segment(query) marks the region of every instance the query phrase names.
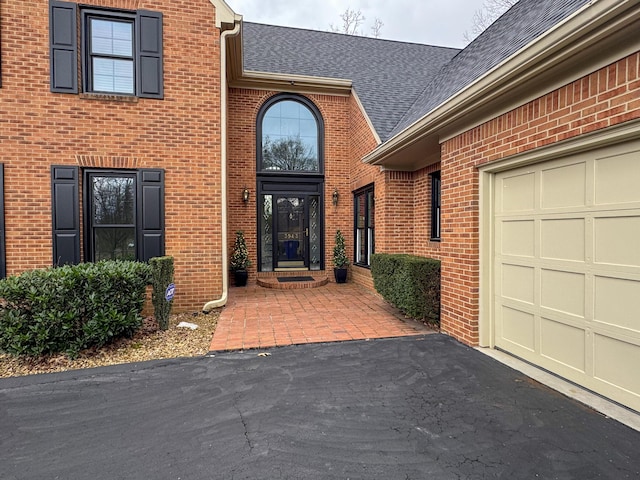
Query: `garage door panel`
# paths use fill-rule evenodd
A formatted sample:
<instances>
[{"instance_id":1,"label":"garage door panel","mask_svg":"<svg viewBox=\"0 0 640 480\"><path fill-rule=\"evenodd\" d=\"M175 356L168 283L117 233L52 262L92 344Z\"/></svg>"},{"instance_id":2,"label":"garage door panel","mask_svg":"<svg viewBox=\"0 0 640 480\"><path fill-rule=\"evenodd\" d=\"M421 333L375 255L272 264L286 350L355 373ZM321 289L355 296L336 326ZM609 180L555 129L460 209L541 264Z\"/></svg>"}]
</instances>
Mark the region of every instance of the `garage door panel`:
<instances>
[{"instance_id":1,"label":"garage door panel","mask_svg":"<svg viewBox=\"0 0 640 480\"><path fill-rule=\"evenodd\" d=\"M532 173L523 173L515 175L505 175L502 180L499 186L500 192L498 200L499 211L503 212L526 211L531 211L535 209L535 175Z\"/></svg>"},{"instance_id":2,"label":"garage door panel","mask_svg":"<svg viewBox=\"0 0 640 480\"><path fill-rule=\"evenodd\" d=\"M634 267L640 267L640 215L628 216L617 216L599 217L594 219L594 225L595 235L594 244L595 254L594 259L596 263Z\"/></svg>"},{"instance_id":3,"label":"garage door panel","mask_svg":"<svg viewBox=\"0 0 640 480\"><path fill-rule=\"evenodd\" d=\"M594 280L594 309L595 307L594 317L595 321L609 325L631 330L640 334L640 281L638 280L600 276L596 276ZM639 369L638 376L640 376L640 363L637 369Z\"/></svg>"},{"instance_id":4,"label":"garage door panel","mask_svg":"<svg viewBox=\"0 0 640 480\"><path fill-rule=\"evenodd\" d=\"M594 377L609 384L636 394L640 397L640 375L637 368L640 364L640 346L618 339L596 334L594 340Z\"/></svg>"},{"instance_id":5,"label":"garage door panel","mask_svg":"<svg viewBox=\"0 0 640 480\"><path fill-rule=\"evenodd\" d=\"M585 339L586 334L584 329L543 317L541 319L540 340L540 353L547 358L564 366L569 367L583 374L586 368Z\"/></svg>"},{"instance_id":6,"label":"garage door panel","mask_svg":"<svg viewBox=\"0 0 640 480\"><path fill-rule=\"evenodd\" d=\"M501 244L500 245L501 249L500 253L504 255L513 255L533 258L535 255L535 222L532 220L520 221L512 221L506 220L502 222Z\"/></svg>"},{"instance_id":7,"label":"garage door panel","mask_svg":"<svg viewBox=\"0 0 640 480\"><path fill-rule=\"evenodd\" d=\"M495 174L493 232L495 236L493 255L493 279L496 346L640 411L640 140L620 144Z\"/></svg>"},{"instance_id":8,"label":"garage door panel","mask_svg":"<svg viewBox=\"0 0 640 480\"><path fill-rule=\"evenodd\" d=\"M534 314L506 306L502 306L501 310L502 324L502 338L531 352L535 351L535 331Z\"/></svg>"},{"instance_id":9,"label":"garage door panel","mask_svg":"<svg viewBox=\"0 0 640 480\"><path fill-rule=\"evenodd\" d=\"M570 207L581 207L586 205L586 166L585 162L575 163L575 164L556 166L552 168L542 169L541 180L541 196L543 209Z\"/></svg>"},{"instance_id":10,"label":"garage door panel","mask_svg":"<svg viewBox=\"0 0 640 480\"><path fill-rule=\"evenodd\" d=\"M503 264L502 269L502 277L501 292L504 297L523 302L533 305L534 301L535 281L535 271L533 267L515 265Z\"/></svg>"},{"instance_id":11,"label":"garage door panel","mask_svg":"<svg viewBox=\"0 0 640 480\"><path fill-rule=\"evenodd\" d=\"M621 204L633 202L640 202L640 162L640 151L635 151L602 158L595 159L595 205L610 204Z\"/></svg>"},{"instance_id":12,"label":"garage door panel","mask_svg":"<svg viewBox=\"0 0 640 480\"><path fill-rule=\"evenodd\" d=\"M563 218L561 219L541 219L541 254L542 258L584 262L585 258L585 218Z\"/></svg>"},{"instance_id":13,"label":"garage door panel","mask_svg":"<svg viewBox=\"0 0 640 480\"><path fill-rule=\"evenodd\" d=\"M541 296L540 307L584 318L585 314L585 275L580 273L542 269L541 272Z\"/></svg>"}]
</instances>

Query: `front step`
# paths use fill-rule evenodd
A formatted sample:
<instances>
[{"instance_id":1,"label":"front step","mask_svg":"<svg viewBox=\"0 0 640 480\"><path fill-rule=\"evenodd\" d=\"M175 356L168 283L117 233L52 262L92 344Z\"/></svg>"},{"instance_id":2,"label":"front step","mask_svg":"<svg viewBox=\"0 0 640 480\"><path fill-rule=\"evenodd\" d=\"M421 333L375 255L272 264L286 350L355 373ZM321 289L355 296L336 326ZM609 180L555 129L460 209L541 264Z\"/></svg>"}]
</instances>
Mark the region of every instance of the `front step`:
<instances>
[{"instance_id":1,"label":"front step","mask_svg":"<svg viewBox=\"0 0 640 480\"><path fill-rule=\"evenodd\" d=\"M298 275L284 275L259 277L256 279L257 285L267 288L278 289L293 289L316 288L325 285L329 282L329 278L325 275L300 275L300 271ZM291 281L281 281L277 278L290 278L292 279L296 277L311 277L313 280Z\"/></svg>"}]
</instances>

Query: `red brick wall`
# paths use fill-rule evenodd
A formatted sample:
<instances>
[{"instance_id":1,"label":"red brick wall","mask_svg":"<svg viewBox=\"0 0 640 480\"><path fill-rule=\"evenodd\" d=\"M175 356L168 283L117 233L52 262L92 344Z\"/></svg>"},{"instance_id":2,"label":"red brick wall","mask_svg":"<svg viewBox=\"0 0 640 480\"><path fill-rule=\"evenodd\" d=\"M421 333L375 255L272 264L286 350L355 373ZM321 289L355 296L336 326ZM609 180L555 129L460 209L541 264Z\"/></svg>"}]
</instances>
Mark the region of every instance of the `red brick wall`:
<instances>
[{"instance_id":1,"label":"red brick wall","mask_svg":"<svg viewBox=\"0 0 640 480\"><path fill-rule=\"evenodd\" d=\"M350 181L349 187L346 192L348 198L349 208L344 219L345 225L348 225L350 254L352 262L354 249L353 238L354 223L353 212L353 192L370 184L374 184L374 203L375 207L374 230L375 252L383 252L386 227L384 216L387 197L386 193L385 175L379 168L364 164L361 159L366 154L377 147L377 142L371 129L356 99L352 97L350 101L350 138L349 155L350 165L349 169ZM351 279L355 282L373 290L373 281L369 268L352 265L350 269Z\"/></svg>"},{"instance_id":2,"label":"red brick wall","mask_svg":"<svg viewBox=\"0 0 640 480\"><path fill-rule=\"evenodd\" d=\"M164 168L166 173L166 253L175 257L176 283L175 309L200 309L205 302L219 297L221 293L220 178L220 37L214 23L214 8L208 0L177 2L173 0L89 0L86 4L125 9L141 8L163 12L164 18L164 99L100 98L49 92L49 69L48 0L3 0L1 20L2 87L0 91L0 160L5 166L7 274L15 274L27 269L50 266L52 262L52 238L50 168L52 164L112 168Z\"/></svg>"},{"instance_id":3,"label":"red brick wall","mask_svg":"<svg viewBox=\"0 0 640 480\"><path fill-rule=\"evenodd\" d=\"M412 254L426 257L440 259L440 242L435 241L431 241L431 173L439 171L442 168L440 162L414 172L413 208L414 216L413 241L414 248Z\"/></svg>"},{"instance_id":4,"label":"red brick wall","mask_svg":"<svg viewBox=\"0 0 640 480\"><path fill-rule=\"evenodd\" d=\"M257 270L256 173L256 121L259 110L268 99L280 92L232 88L229 93L228 136L228 179L229 199L228 203L229 215L228 224L230 246L236 230L243 230L247 239L248 250L253 264L250 269L250 278L254 278ZM324 160L325 178L324 194L325 198L324 212L325 218L325 266L328 271L332 270L331 260L335 231L339 228L345 233L347 248L352 248L352 233L351 204L349 186L349 98L345 96L314 95L304 95L318 108L323 118L325 133L325 156ZM251 190L251 197L247 205L241 201L241 192L245 185ZM332 205L332 193L337 188L340 196L338 207Z\"/></svg>"},{"instance_id":5,"label":"red brick wall","mask_svg":"<svg viewBox=\"0 0 640 480\"><path fill-rule=\"evenodd\" d=\"M440 170L440 163L434 164L414 172L384 171L379 168L361 163L361 158L376 147L377 143L355 99L351 103L351 187L353 191L373 183L375 199L375 252L380 253L406 253L440 259L440 242L430 242L431 188L430 173ZM352 278L356 282L373 289L373 282L369 269L352 266ZM354 219L347 219L352 225Z\"/></svg>"},{"instance_id":6,"label":"red brick wall","mask_svg":"<svg viewBox=\"0 0 640 480\"><path fill-rule=\"evenodd\" d=\"M480 165L634 119L640 118L640 53L628 57L476 127L443 143L442 148L442 313L442 330L464 342L473 345L478 343L479 272L479 226L478 222L479 180L477 167Z\"/></svg>"}]
</instances>

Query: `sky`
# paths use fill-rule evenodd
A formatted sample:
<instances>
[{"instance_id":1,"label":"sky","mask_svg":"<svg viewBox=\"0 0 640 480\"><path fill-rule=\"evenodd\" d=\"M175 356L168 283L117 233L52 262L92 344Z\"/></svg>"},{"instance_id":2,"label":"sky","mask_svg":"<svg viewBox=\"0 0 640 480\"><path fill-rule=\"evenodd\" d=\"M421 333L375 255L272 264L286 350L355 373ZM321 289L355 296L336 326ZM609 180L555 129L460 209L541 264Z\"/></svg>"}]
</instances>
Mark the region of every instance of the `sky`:
<instances>
[{"instance_id":1,"label":"sky","mask_svg":"<svg viewBox=\"0 0 640 480\"><path fill-rule=\"evenodd\" d=\"M360 9L365 18L363 33L371 35L370 27L376 17L383 21L380 38L440 46L463 48L466 43L463 37L465 31L471 31L473 13L482 6L483 0L352 0L348 2L336 0L226 0L229 6L237 13L242 15L245 21L325 31L330 31L330 25L339 26L342 21L340 16L348 7L354 10Z\"/></svg>"}]
</instances>

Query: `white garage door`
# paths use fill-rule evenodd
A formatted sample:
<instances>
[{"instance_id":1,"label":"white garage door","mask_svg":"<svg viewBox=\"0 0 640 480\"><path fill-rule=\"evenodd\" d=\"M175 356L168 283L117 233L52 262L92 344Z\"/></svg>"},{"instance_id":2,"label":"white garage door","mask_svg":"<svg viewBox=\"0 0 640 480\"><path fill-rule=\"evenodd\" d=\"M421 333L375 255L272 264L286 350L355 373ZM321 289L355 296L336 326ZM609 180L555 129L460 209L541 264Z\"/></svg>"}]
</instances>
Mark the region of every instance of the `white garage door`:
<instances>
[{"instance_id":1,"label":"white garage door","mask_svg":"<svg viewBox=\"0 0 640 480\"><path fill-rule=\"evenodd\" d=\"M494 206L494 288L495 342L496 346L634 409L640 411L640 141L628 143L496 174Z\"/></svg>"}]
</instances>

